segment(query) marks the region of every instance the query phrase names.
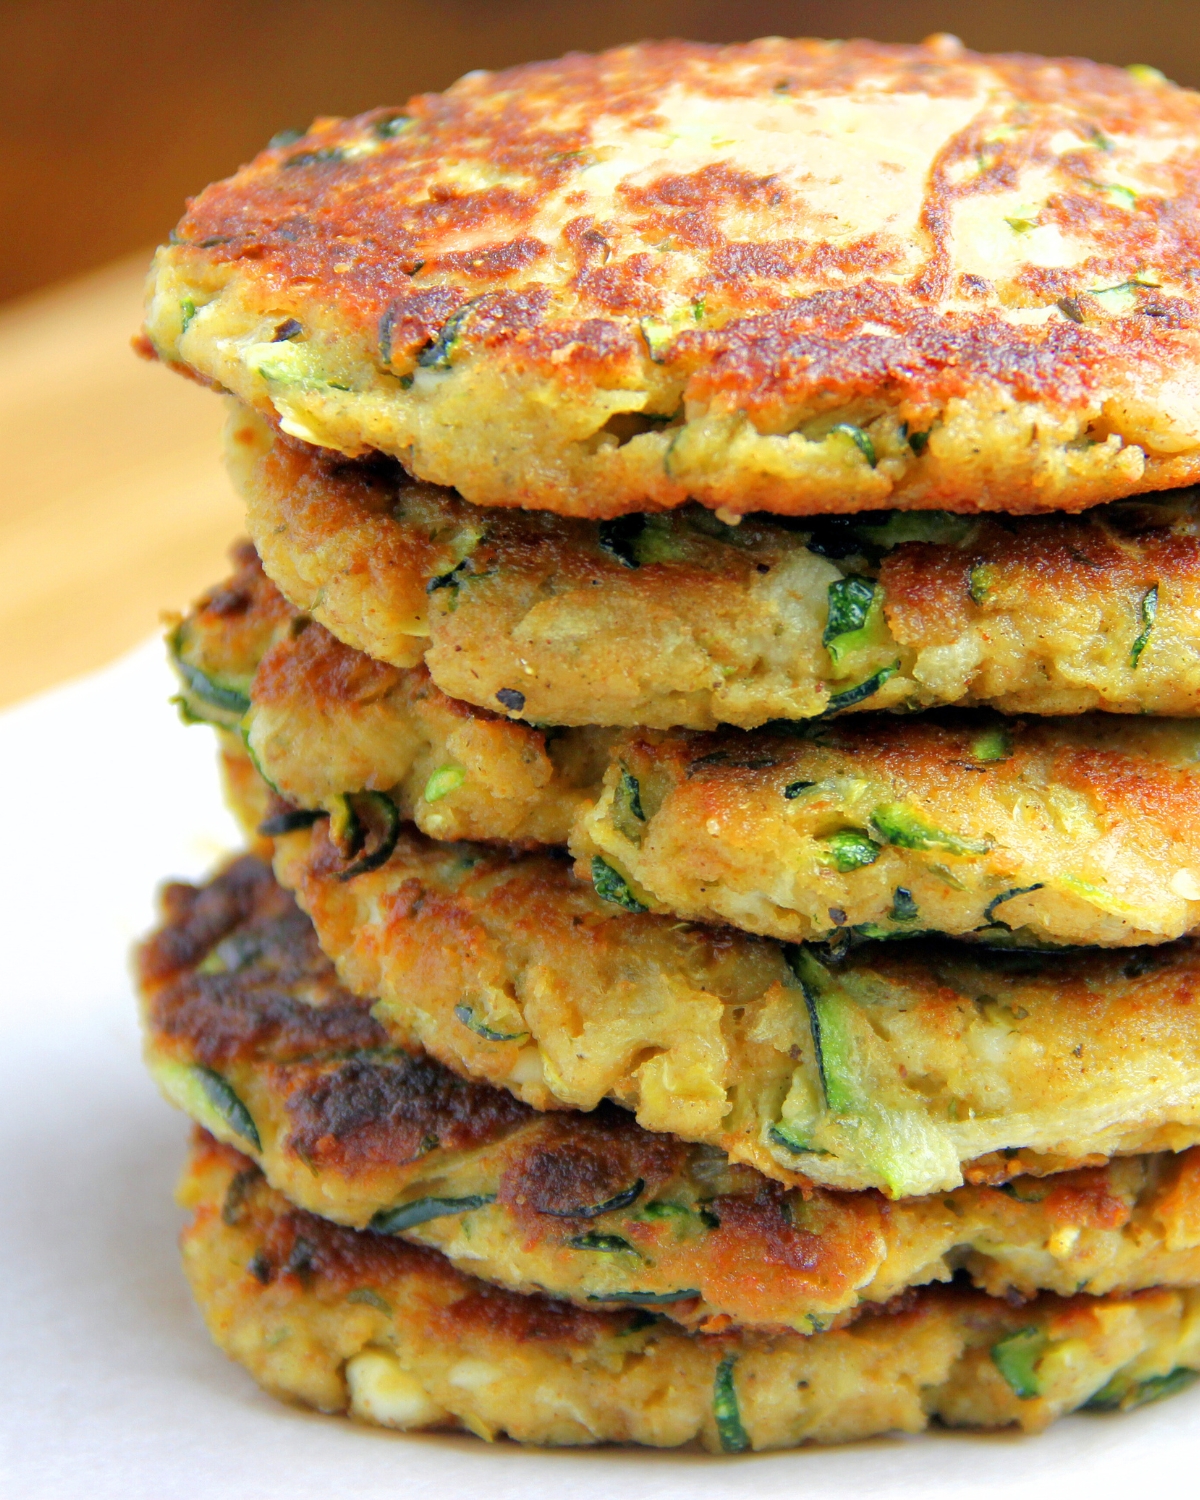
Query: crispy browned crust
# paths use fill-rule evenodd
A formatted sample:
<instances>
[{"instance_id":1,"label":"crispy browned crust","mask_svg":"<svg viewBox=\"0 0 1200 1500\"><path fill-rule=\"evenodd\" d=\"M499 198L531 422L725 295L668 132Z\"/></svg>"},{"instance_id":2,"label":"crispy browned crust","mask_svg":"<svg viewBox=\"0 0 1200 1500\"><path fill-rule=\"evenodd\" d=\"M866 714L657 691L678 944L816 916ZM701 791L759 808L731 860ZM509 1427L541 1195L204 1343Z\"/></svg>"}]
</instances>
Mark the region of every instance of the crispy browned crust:
<instances>
[{"instance_id":1,"label":"crispy browned crust","mask_svg":"<svg viewBox=\"0 0 1200 1500\"><path fill-rule=\"evenodd\" d=\"M943 1279L964 1266L991 1295L1029 1296L1039 1289L1096 1293L1200 1281L1200 1148L1174 1157L1136 1158L996 1187L962 1187L948 1197L888 1203L875 1193L837 1193L811 1187L790 1190L716 1154L640 1128L628 1113L606 1103L590 1113L537 1114L505 1092L462 1079L431 1058L398 1053L363 1001L340 989L306 922L252 860L227 866L204 890L168 888L171 919L143 952L147 1060L159 1077L164 1063L215 1068L252 1114L261 1141L253 1153L271 1183L301 1207L359 1228L395 1204L432 1196L489 1201L400 1231L488 1279L525 1291L539 1287L582 1304L665 1297L664 1313L690 1327L787 1326L806 1333L845 1318L861 1303L888 1302L911 1284ZM631 1248L615 1257L574 1242L587 1235L613 1236ZM204 955L164 969L164 956L192 954L206 942ZM227 930L212 921L217 908L237 919Z\"/></svg>"},{"instance_id":2,"label":"crispy browned crust","mask_svg":"<svg viewBox=\"0 0 1200 1500\"><path fill-rule=\"evenodd\" d=\"M1110 1298L1044 1296L1024 1307L961 1288L932 1289L897 1299L878 1316L860 1317L847 1328L806 1337L786 1332L689 1333L639 1310L591 1311L541 1295L518 1295L472 1279L434 1253L381 1235L338 1227L288 1204L244 1157L199 1132L179 1192L192 1217L181 1239L185 1269L215 1341L275 1394L398 1428L463 1427L489 1439L504 1432L521 1441L560 1444L623 1441L670 1447L696 1439L713 1452L786 1447L809 1441L842 1441L891 1430L920 1431L935 1417L948 1425L1039 1429L1103 1391L1101 1407L1129 1406L1182 1386L1200 1362L1196 1333L1196 1293L1163 1289ZM1003 1341L1019 1333L1030 1348L1025 1376L1005 1378Z\"/></svg>"},{"instance_id":3,"label":"crispy browned crust","mask_svg":"<svg viewBox=\"0 0 1200 1500\"><path fill-rule=\"evenodd\" d=\"M780 434L832 410L872 420L884 409L905 425L878 469L837 482L773 481L761 470L689 468L693 433L649 471L585 468L583 492L570 491L571 466L530 444L477 466L370 420L329 423L327 442L351 452L388 444L423 477L456 484L473 500L604 516L696 499L735 511L863 509L889 495L904 506L1025 510L1068 508L1198 477L1197 442L1139 440L1125 403L1167 387L1196 361L1194 267L1200 107L1190 91L1077 59L974 55L934 38L920 48L774 39L726 48L680 42L655 43L465 78L444 94L410 99L403 129L396 109L316 122L305 139L276 146L194 199L159 263L159 290L180 279L206 298L233 286L255 338L313 337L341 347L339 376L326 375L334 407L356 360L364 383L402 410L422 395L399 384L455 315L467 309L455 361L517 382L541 381L561 406L564 443L595 442L585 400L595 391L626 398L612 409L670 416L682 406L689 424L747 422L746 433ZM684 169L631 170L598 198L587 173L608 161L598 124L622 140L673 129L680 95L696 110L742 106L753 115L793 101L910 99L964 107L929 153L920 210L901 229L867 211L871 183L863 179L850 239L839 238L798 175L738 163L738 142L715 140ZM1039 473L1014 453L972 472L970 457L903 453L907 431L925 432L958 401L987 413L988 403L1084 420L1065 446L1126 432L1132 461L1097 475ZM1066 238L1071 255L1025 255L998 285L955 239L956 215L1035 178L1041 191L1035 224ZM1152 191L1108 191L1114 160L1125 170L1129 143L1148 145ZM180 315L152 314L150 331L164 357L179 360ZM1091 291L1137 282L1126 314L1105 316ZM644 327L678 304L698 309L661 344ZM193 369L229 382L219 360L185 339Z\"/></svg>"}]
</instances>

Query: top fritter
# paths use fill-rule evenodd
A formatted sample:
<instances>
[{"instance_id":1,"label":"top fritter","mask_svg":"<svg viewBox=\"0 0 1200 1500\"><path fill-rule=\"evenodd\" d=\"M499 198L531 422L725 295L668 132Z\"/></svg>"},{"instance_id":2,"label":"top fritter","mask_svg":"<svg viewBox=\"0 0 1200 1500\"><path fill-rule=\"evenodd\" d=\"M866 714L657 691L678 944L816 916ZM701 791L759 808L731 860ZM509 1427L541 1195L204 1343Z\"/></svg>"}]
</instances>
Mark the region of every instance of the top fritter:
<instances>
[{"instance_id":1,"label":"top fritter","mask_svg":"<svg viewBox=\"0 0 1200 1500\"><path fill-rule=\"evenodd\" d=\"M352 455L380 449L474 502L600 517L679 505L689 496L730 515L756 510L803 514L886 507L1016 511L1063 510L1200 479L1200 98L1147 69L967 52L950 37L913 47L773 39L724 48L670 41L466 77L445 93L277 138L252 164L197 197L153 269L146 329L153 350L279 417L287 433Z\"/></svg>"}]
</instances>

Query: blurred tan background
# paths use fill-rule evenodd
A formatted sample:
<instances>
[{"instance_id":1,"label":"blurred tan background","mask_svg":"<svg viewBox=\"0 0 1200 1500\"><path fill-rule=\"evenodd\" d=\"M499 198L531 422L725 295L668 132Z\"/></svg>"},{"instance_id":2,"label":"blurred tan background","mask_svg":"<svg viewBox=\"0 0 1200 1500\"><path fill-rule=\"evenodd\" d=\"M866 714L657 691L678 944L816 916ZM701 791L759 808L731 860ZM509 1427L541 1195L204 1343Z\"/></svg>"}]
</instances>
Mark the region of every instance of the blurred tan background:
<instances>
[{"instance_id":1,"label":"blurred tan background","mask_svg":"<svg viewBox=\"0 0 1200 1500\"><path fill-rule=\"evenodd\" d=\"M132 0L102 5L56 0L0 0L0 439L5 459L0 486L0 705L103 662L153 631L160 608L177 607L220 574L223 552L240 521L216 459L221 403L211 395L133 358L127 343L137 324L140 279L151 247L169 231L187 195L246 160L279 128L306 125L314 115L349 113L445 86L462 72L664 34L718 41L775 33L914 40L947 29L979 49L1084 54L1115 63L1150 62L1181 83L1200 84L1200 7L1185 0L1009 0L1006 4L867 0L857 3L703 0L319 0Z\"/></svg>"}]
</instances>

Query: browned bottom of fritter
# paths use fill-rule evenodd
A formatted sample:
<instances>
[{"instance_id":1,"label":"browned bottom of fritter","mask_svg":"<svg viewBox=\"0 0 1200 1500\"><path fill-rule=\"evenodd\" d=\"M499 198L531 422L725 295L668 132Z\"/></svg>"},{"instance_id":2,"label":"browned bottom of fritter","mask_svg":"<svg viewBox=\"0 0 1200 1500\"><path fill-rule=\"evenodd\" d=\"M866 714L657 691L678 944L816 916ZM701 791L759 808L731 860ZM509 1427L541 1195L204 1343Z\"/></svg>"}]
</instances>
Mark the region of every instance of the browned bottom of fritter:
<instances>
[{"instance_id":1,"label":"browned bottom of fritter","mask_svg":"<svg viewBox=\"0 0 1200 1500\"><path fill-rule=\"evenodd\" d=\"M273 1394L399 1429L463 1428L489 1439L505 1434L523 1442L556 1445L626 1442L671 1447L695 1441L711 1451L735 1452L850 1440L888 1431L918 1432L933 1421L952 1426L1038 1430L1068 1410L1129 1407L1189 1384L1200 1363L1200 1293L1160 1289L1114 1298L1043 1296L1024 1306L955 1287L916 1292L840 1330L821 1333L689 1333L643 1309L588 1310L539 1295L524 1296L475 1280L434 1252L376 1233L342 1228L290 1205L245 1157L200 1133L179 1193L193 1216L183 1235L184 1266L214 1340Z\"/></svg>"}]
</instances>

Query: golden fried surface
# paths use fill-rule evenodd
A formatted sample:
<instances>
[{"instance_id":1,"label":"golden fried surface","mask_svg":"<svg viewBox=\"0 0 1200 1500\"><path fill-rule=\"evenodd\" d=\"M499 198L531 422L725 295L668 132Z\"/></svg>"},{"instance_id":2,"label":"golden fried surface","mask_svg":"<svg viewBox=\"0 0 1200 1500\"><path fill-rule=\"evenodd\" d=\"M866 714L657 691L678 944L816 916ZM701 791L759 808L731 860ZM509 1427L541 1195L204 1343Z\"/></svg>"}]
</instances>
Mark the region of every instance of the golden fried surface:
<instances>
[{"instance_id":1,"label":"golden fried surface","mask_svg":"<svg viewBox=\"0 0 1200 1500\"><path fill-rule=\"evenodd\" d=\"M550 853L516 857L472 845L438 845L401 831L385 865L353 875L322 824L277 839L275 872L312 918L318 939L351 993L378 999L373 1012L395 1046L423 1049L459 1073L509 1089L536 1109L593 1109L606 1097L634 1112L643 1128L711 1146L791 1186L875 1187L896 1198L1036 1172L1099 1164L1108 1156L1183 1148L1200 1140L1200 949L1191 940L1156 949L1030 954L922 940L864 945L842 955L620 909Z\"/></svg>"},{"instance_id":2,"label":"golden fried surface","mask_svg":"<svg viewBox=\"0 0 1200 1500\"><path fill-rule=\"evenodd\" d=\"M326 629L291 608L264 575L253 548L245 543L233 549L234 575L201 598L185 618L172 624L167 643L182 685L180 704L187 719L208 722L225 732L226 774L245 776L243 743L268 785L304 807L332 809L348 794L385 791L400 811L433 837L490 839L520 843L565 843L572 821L594 801L603 777L611 731L588 729L547 732L450 699L433 685L424 666L403 669L381 663L340 644Z\"/></svg>"},{"instance_id":3,"label":"golden fried surface","mask_svg":"<svg viewBox=\"0 0 1200 1500\"><path fill-rule=\"evenodd\" d=\"M180 1187L180 1200L193 1214L182 1240L185 1270L214 1340L272 1394L400 1430L459 1426L488 1439L504 1434L523 1442L564 1445L617 1441L670 1447L696 1440L710 1451L738 1452L853 1439L889 1431L920 1431L934 1418L949 1426L1040 1428L1076 1407L1126 1408L1181 1389L1200 1365L1200 1303L1195 1292L1160 1289L1122 1297L1042 1297L1023 1307L973 1291L941 1289L915 1294L844 1329L805 1337L792 1333L689 1333L640 1309L599 1311L495 1288L466 1276L438 1254L383 1235L336 1226L288 1204L244 1157L200 1133Z\"/></svg>"},{"instance_id":4,"label":"golden fried surface","mask_svg":"<svg viewBox=\"0 0 1200 1500\"><path fill-rule=\"evenodd\" d=\"M925 929L956 934L1020 931L1036 941L1107 945L1160 942L1188 933L1200 923L1200 722L1090 716L1063 720L1008 721L960 715L861 719L838 724L706 735L626 734L614 746L604 796L571 833L579 870L627 900L696 920L721 921L786 940L826 939L847 928L886 938Z\"/></svg>"},{"instance_id":5,"label":"golden fried surface","mask_svg":"<svg viewBox=\"0 0 1200 1500\"><path fill-rule=\"evenodd\" d=\"M996 519L890 514L820 518L797 530L759 514L729 528L698 506L607 523L471 506L448 491L406 482L396 465L331 463L319 451L277 435L257 416L234 406L226 433L229 464L267 569L291 601L354 648L404 667L424 659L436 683L453 697L495 710L520 693L520 715L537 723L711 727L722 721L745 727L848 709L985 703L1008 712L1064 714L1089 710L1190 716L1200 711L1200 502L1191 490L1096 509L1085 517Z\"/></svg>"},{"instance_id":6,"label":"golden fried surface","mask_svg":"<svg viewBox=\"0 0 1200 1500\"><path fill-rule=\"evenodd\" d=\"M464 78L449 91L343 121L325 119L196 197L150 274L146 347L271 412L300 439L353 454L376 448L472 501L600 517L697 501L728 513L857 511L885 505L970 511L1072 509L1200 476L1200 373L1196 333L1194 201L1200 177L1200 100L1146 69L1123 71L1076 60L970 54L946 37L915 47L771 39L733 47L661 42Z\"/></svg>"},{"instance_id":7,"label":"golden fried surface","mask_svg":"<svg viewBox=\"0 0 1200 1500\"><path fill-rule=\"evenodd\" d=\"M364 1001L341 990L306 921L261 863L244 857L203 888L173 885L164 892L164 925L140 950L147 1063L166 1095L220 1139L252 1156L273 1186L301 1208L356 1228L369 1227L436 1248L474 1274L523 1292L542 1291L578 1302L654 1305L677 1321L709 1332L734 1325L819 1330L866 1302L885 1303L911 1285L946 1279L961 1268L992 1295L1123 1291L1200 1282L1200 1147L1179 1156L1131 1157L1094 1168L890 1204L874 1192L790 1191L706 1148L643 1131L626 1112L602 1103L594 1112L537 1114L505 1092L462 1079L431 1059L396 1050Z\"/></svg>"}]
</instances>

